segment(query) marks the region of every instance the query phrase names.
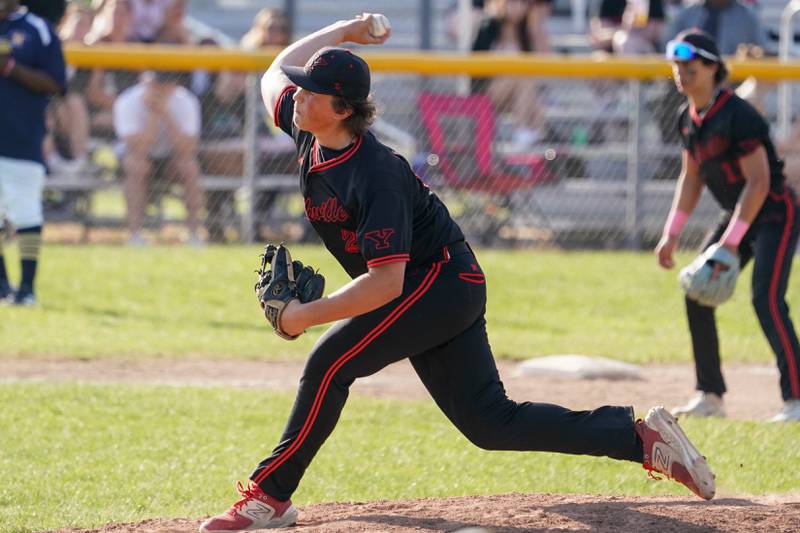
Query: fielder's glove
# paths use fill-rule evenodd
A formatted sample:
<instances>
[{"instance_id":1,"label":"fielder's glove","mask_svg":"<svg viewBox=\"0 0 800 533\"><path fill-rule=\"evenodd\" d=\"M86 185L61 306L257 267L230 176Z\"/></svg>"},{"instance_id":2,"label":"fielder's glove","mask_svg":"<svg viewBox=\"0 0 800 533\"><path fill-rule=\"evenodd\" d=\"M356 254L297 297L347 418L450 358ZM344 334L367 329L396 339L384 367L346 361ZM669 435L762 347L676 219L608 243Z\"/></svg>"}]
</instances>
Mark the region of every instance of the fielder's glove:
<instances>
[{"instance_id":1,"label":"fielder's glove","mask_svg":"<svg viewBox=\"0 0 800 533\"><path fill-rule=\"evenodd\" d=\"M693 300L704 306L715 307L725 302L733 295L737 278L740 270L740 262L738 257L727 249L718 245L713 245L700 255L690 264L681 271L679 277L680 286L685 292L688 298ZM712 279L716 263L722 266L717 276Z\"/></svg>"},{"instance_id":2,"label":"fielder's glove","mask_svg":"<svg viewBox=\"0 0 800 533\"><path fill-rule=\"evenodd\" d=\"M299 335L288 335L281 327L281 316L287 304L293 300L298 300L303 304L320 298L323 294L325 282L324 277L309 266L305 266L298 260L293 261L287 248L282 243L277 247L271 244L266 245L262 258L260 267L257 271L259 277L255 285L255 292L267 319L277 334L283 338L290 340L296 339Z\"/></svg>"}]
</instances>

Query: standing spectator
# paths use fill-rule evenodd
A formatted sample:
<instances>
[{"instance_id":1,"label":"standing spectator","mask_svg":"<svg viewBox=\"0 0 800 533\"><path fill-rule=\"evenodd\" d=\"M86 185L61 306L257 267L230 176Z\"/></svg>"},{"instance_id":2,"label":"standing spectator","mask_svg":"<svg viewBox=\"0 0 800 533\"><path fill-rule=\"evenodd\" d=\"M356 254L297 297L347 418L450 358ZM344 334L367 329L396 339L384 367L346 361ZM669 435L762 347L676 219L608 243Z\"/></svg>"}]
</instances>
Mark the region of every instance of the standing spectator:
<instances>
[{"instance_id":1,"label":"standing spectator","mask_svg":"<svg viewBox=\"0 0 800 533\"><path fill-rule=\"evenodd\" d=\"M663 36L667 40L673 39L678 33L691 28L698 28L711 36L716 42L722 55L731 55L735 54L740 44L756 45L765 48L766 44L766 35L760 20L754 11L739 0L705 0L699 3L688 6L678 13L675 19Z\"/></svg>"},{"instance_id":2,"label":"standing spectator","mask_svg":"<svg viewBox=\"0 0 800 533\"><path fill-rule=\"evenodd\" d=\"M67 0L21 0L20 3L22 6L27 7L30 12L48 21L53 27L58 26L64 15L67 8ZM77 3L73 1L72 4Z\"/></svg>"},{"instance_id":3,"label":"standing spectator","mask_svg":"<svg viewBox=\"0 0 800 533\"><path fill-rule=\"evenodd\" d=\"M167 175L176 175L183 186L188 215L189 237L190 244L201 244L198 229L199 213L203 202L199 181L199 171L197 153L201 122L200 104L196 96L178 84L184 75L178 72L158 71L151 77L123 92L115 102L113 111L115 132L123 145L123 164L130 236L129 243L133 245L145 244L140 234L148 195L148 181L152 179L154 170L165 170Z\"/></svg>"},{"instance_id":4,"label":"standing spectator","mask_svg":"<svg viewBox=\"0 0 800 533\"><path fill-rule=\"evenodd\" d=\"M543 126L543 111L537 95L539 86L530 78L502 76L486 80L473 80L473 92L486 92L491 99L496 110L502 113L508 113L513 119L516 128L513 138L514 143L521 148L529 148L540 139ZM534 52L537 39L532 30L531 17L533 1L529 0L495 0L492 4L487 6L487 15L481 23L472 47L473 51L494 51L498 53Z\"/></svg>"},{"instance_id":5,"label":"standing spectator","mask_svg":"<svg viewBox=\"0 0 800 533\"><path fill-rule=\"evenodd\" d=\"M7 298L13 296L13 303L19 305L32 305L36 303L34 285L40 249L43 222L42 197L45 174L43 155L43 143L46 129L45 114L49 97L62 92L66 83L65 65L60 40L46 21L20 7L18 0L0 0L0 94L5 103L0 112L0 208L17 229L22 273L18 289L12 293L0 249L0 296Z\"/></svg>"}]
</instances>

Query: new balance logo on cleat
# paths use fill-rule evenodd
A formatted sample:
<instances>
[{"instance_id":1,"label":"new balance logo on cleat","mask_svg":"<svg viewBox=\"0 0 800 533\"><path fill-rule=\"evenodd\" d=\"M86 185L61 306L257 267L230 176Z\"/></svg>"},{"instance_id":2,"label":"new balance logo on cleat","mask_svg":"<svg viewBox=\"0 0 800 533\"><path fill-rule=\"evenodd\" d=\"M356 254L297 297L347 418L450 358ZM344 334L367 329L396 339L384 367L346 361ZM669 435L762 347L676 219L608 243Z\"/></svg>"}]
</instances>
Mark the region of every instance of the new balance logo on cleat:
<instances>
[{"instance_id":1,"label":"new balance logo on cleat","mask_svg":"<svg viewBox=\"0 0 800 533\"><path fill-rule=\"evenodd\" d=\"M670 448L664 444L659 442L656 442L653 447L652 460L653 469L665 474L666 475L671 476L672 460L670 453Z\"/></svg>"},{"instance_id":2,"label":"new balance logo on cleat","mask_svg":"<svg viewBox=\"0 0 800 533\"><path fill-rule=\"evenodd\" d=\"M260 521L269 520L274 515L275 511L273 508L252 500L248 505L248 508L244 510L244 514L248 515L255 521Z\"/></svg>"},{"instance_id":3,"label":"new balance logo on cleat","mask_svg":"<svg viewBox=\"0 0 800 533\"><path fill-rule=\"evenodd\" d=\"M715 477L706 460L694 446L680 427L674 417L662 407L655 407L650 410L645 418L636 422L635 429L643 444L643 466L652 476L652 472L660 473L684 485L700 497L709 500L715 496Z\"/></svg>"},{"instance_id":4,"label":"new balance logo on cleat","mask_svg":"<svg viewBox=\"0 0 800 533\"><path fill-rule=\"evenodd\" d=\"M241 532L285 527L294 524L297 519L297 511L290 501L282 502L263 492L257 484L250 482L246 489L238 482L237 489L242 497L224 513L208 519L199 528L200 533L233 532Z\"/></svg>"}]
</instances>

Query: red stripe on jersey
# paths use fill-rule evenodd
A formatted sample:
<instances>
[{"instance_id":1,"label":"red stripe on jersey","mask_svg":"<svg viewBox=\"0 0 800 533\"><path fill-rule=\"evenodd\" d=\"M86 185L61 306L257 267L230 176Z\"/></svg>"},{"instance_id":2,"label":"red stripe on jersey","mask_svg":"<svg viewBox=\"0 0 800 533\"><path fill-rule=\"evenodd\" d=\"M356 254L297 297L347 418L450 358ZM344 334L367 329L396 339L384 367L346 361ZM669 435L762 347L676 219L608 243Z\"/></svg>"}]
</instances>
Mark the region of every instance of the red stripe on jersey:
<instances>
[{"instance_id":1,"label":"red stripe on jersey","mask_svg":"<svg viewBox=\"0 0 800 533\"><path fill-rule=\"evenodd\" d=\"M275 106L273 112L273 119L276 127L280 128L279 118L279 111L282 101L284 97L289 91L296 90L296 86L292 85L289 85L282 90L276 101Z\"/></svg>"},{"instance_id":2,"label":"red stripe on jersey","mask_svg":"<svg viewBox=\"0 0 800 533\"><path fill-rule=\"evenodd\" d=\"M724 90L718 97L711 107L702 118L698 115L696 110L692 104L689 108L691 118L694 123L699 126L703 121L708 119L717 112L732 95L733 94L731 90Z\"/></svg>"},{"instance_id":3,"label":"red stripe on jersey","mask_svg":"<svg viewBox=\"0 0 800 533\"><path fill-rule=\"evenodd\" d=\"M394 254L390 255L372 259L366 262L368 267L372 267L395 262L407 262L411 259L409 254Z\"/></svg>"},{"instance_id":4,"label":"red stripe on jersey","mask_svg":"<svg viewBox=\"0 0 800 533\"><path fill-rule=\"evenodd\" d=\"M318 141L315 139L312 149L312 161L314 163L309 170L308 173L325 170L342 163L354 155L354 154L362 144L362 137L358 136L353 144L347 151L333 159L320 163L318 162L316 154L319 147Z\"/></svg>"},{"instance_id":5,"label":"red stripe on jersey","mask_svg":"<svg viewBox=\"0 0 800 533\"><path fill-rule=\"evenodd\" d=\"M472 283L477 284L482 284L485 282L485 278L483 274L473 273L459 273L458 276L461 280Z\"/></svg>"}]
</instances>

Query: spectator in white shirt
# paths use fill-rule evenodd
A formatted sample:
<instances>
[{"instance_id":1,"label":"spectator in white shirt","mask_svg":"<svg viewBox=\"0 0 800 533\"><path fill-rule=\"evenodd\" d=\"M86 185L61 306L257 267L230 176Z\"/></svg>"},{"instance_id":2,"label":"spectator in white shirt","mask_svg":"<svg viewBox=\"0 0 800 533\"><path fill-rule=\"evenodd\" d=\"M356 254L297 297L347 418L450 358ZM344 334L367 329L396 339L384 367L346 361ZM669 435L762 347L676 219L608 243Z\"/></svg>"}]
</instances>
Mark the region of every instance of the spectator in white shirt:
<instances>
[{"instance_id":1,"label":"spectator in white shirt","mask_svg":"<svg viewBox=\"0 0 800 533\"><path fill-rule=\"evenodd\" d=\"M130 235L130 244L139 245L144 243L140 234L148 197L148 182L156 170L163 170L162 175L166 178L175 177L183 186L188 215L189 239L190 244L199 244L198 225L199 213L204 199L199 183L198 144L201 122L200 102L194 94L178 84L184 73L170 72L156 72L140 83L124 91L115 101L113 110L115 131L122 144L124 173Z\"/></svg>"}]
</instances>

